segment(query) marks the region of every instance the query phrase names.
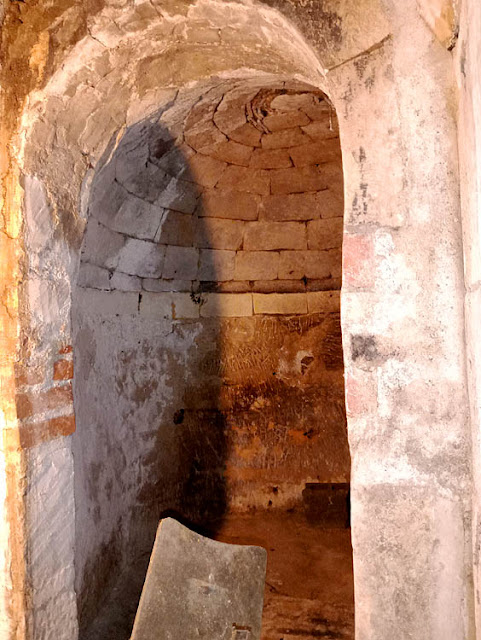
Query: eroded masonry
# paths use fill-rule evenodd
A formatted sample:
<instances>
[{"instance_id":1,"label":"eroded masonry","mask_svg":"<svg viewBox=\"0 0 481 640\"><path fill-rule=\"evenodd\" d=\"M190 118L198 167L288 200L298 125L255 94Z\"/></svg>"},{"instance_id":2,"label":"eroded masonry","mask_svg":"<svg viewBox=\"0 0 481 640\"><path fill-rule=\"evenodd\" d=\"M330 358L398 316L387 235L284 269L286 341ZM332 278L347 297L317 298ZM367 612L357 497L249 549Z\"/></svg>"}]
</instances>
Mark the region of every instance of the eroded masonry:
<instances>
[{"instance_id":1,"label":"eroded masonry","mask_svg":"<svg viewBox=\"0 0 481 640\"><path fill-rule=\"evenodd\" d=\"M347 640L472 640L481 637L479 594L479 347L479 82L481 10L475 0L371 0L359 1L223 0L36 0L2 3L1 70L2 97L0 255L0 636L14 640L129 639L159 519L171 516L214 540L264 546L268 555L262 640L336 638Z\"/></svg>"}]
</instances>

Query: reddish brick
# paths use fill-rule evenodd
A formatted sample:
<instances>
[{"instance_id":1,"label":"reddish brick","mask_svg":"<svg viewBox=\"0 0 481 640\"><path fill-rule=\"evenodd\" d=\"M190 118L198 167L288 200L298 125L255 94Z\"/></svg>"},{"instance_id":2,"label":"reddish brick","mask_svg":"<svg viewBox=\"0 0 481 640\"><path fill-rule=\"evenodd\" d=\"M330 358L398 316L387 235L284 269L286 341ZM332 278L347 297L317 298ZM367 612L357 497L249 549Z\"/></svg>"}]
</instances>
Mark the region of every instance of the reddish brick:
<instances>
[{"instance_id":1,"label":"reddish brick","mask_svg":"<svg viewBox=\"0 0 481 640\"><path fill-rule=\"evenodd\" d=\"M374 283L374 275L375 265L373 241L371 237L366 235L346 235L344 236L343 249L343 278L344 286L359 289L371 288Z\"/></svg>"},{"instance_id":2,"label":"reddish brick","mask_svg":"<svg viewBox=\"0 0 481 640\"><path fill-rule=\"evenodd\" d=\"M73 378L73 360L67 360L63 359L55 362L54 365L53 379L56 381L61 380L68 380Z\"/></svg>"},{"instance_id":3,"label":"reddish brick","mask_svg":"<svg viewBox=\"0 0 481 640\"><path fill-rule=\"evenodd\" d=\"M22 448L26 449L56 438L70 435L75 432L75 415L69 415L55 418L45 421L29 424L21 424L19 430L20 440L20 444Z\"/></svg>"},{"instance_id":4,"label":"reddish brick","mask_svg":"<svg viewBox=\"0 0 481 640\"><path fill-rule=\"evenodd\" d=\"M253 154L249 166L253 168L270 169L284 168L291 167L292 163L288 151L284 149L256 149Z\"/></svg>"},{"instance_id":5,"label":"reddish brick","mask_svg":"<svg viewBox=\"0 0 481 640\"><path fill-rule=\"evenodd\" d=\"M16 402L17 408L17 415L18 419L22 420L47 411L69 406L73 402L72 387L70 383L59 387L51 388L45 391L17 394Z\"/></svg>"},{"instance_id":6,"label":"reddish brick","mask_svg":"<svg viewBox=\"0 0 481 640\"><path fill-rule=\"evenodd\" d=\"M58 353L61 355L66 355L64 354L72 353L73 349L72 345L65 345L64 347L60 348Z\"/></svg>"}]
</instances>

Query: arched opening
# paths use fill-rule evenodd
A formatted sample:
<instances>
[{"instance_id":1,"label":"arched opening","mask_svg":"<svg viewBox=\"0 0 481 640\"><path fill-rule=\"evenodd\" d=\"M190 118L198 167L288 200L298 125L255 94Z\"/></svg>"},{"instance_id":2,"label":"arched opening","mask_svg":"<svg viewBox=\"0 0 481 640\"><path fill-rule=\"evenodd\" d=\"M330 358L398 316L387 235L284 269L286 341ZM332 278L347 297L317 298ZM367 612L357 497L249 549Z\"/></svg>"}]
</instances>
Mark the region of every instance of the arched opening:
<instances>
[{"instance_id":1,"label":"arched opening","mask_svg":"<svg viewBox=\"0 0 481 640\"><path fill-rule=\"evenodd\" d=\"M220 540L264 545L269 551L263 639L329 634L353 638L353 588L348 501L350 463L346 427L339 309L343 203L342 167L337 117L327 97L314 87L291 80L268 78L205 83L180 93L170 104L112 140L92 181L74 308L75 407L78 428L73 438L76 494L76 581L81 637L128 637L158 521L166 512Z\"/></svg>"}]
</instances>

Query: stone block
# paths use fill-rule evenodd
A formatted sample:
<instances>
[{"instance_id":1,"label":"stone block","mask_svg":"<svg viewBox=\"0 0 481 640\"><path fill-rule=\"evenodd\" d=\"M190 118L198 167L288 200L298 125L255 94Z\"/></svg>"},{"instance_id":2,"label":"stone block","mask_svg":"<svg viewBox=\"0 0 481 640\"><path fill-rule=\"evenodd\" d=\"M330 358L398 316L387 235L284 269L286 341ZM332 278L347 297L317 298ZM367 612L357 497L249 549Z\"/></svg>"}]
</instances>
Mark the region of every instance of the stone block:
<instances>
[{"instance_id":1,"label":"stone block","mask_svg":"<svg viewBox=\"0 0 481 640\"><path fill-rule=\"evenodd\" d=\"M176 144L172 138L168 137L166 139L160 137L156 140L149 140L150 159L157 166L173 177L178 177L188 169L189 161L196 153L192 148L185 144ZM165 131L164 136L168 135Z\"/></svg>"},{"instance_id":2,"label":"stone block","mask_svg":"<svg viewBox=\"0 0 481 640\"><path fill-rule=\"evenodd\" d=\"M197 220L190 214L184 214L176 211L165 210L154 240L160 244L188 247L193 247Z\"/></svg>"},{"instance_id":3,"label":"stone block","mask_svg":"<svg viewBox=\"0 0 481 640\"><path fill-rule=\"evenodd\" d=\"M267 115L263 120L263 124L272 132L275 132L302 126L307 125L311 122L308 116L303 112L298 110L296 111L292 111L285 113Z\"/></svg>"},{"instance_id":4,"label":"stone block","mask_svg":"<svg viewBox=\"0 0 481 640\"><path fill-rule=\"evenodd\" d=\"M80 265L77 284L81 287L86 287L104 290L110 290L111 287L110 282L110 273L108 270L89 263L82 262Z\"/></svg>"},{"instance_id":5,"label":"stone block","mask_svg":"<svg viewBox=\"0 0 481 640\"><path fill-rule=\"evenodd\" d=\"M117 271L113 273L110 283L112 290L127 291L142 291L142 282L141 278L136 276L130 275L123 273Z\"/></svg>"},{"instance_id":6,"label":"stone block","mask_svg":"<svg viewBox=\"0 0 481 640\"><path fill-rule=\"evenodd\" d=\"M171 179L171 176L155 165L146 159L148 155L148 148L141 150L139 157L135 156L133 152L129 153L118 153L116 156L116 180L131 194L152 203L157 199L159 195L168 185Z\"/></svg>"},{"instance_id":7,"label":"stone block","mask_svg":"<svg viewBox=\"0 0 481 640\"><path fill-rule=\"evenodd\" d=\"M314 140L326 140L332 138L339 138L339 130L337 118L333 115L331 119L327 113L321 120L314 122L302 127L302 129L308 136Z\"/></svg>"},{"instance_id":8,"label":"stone block","mask_svg":"<svg viewBox=\"0 0 481 640\"><path fill-rule=\"evenodd\" d=\"M335 113L327 101L323 100L313 100L313 101L302 106L302 110L308 115L311 120L316 121L323 120L327 117L335 117Z\"/></svg>"},{"instance_id":9,"label":"stone block","mask_svg":"<svg viewBox=\"0 0 481 640\"><path fill-rule=\"evenodd\" d=\"M165 251L165 247L152 242L132 238L128 238L125 245L120 253L117 269L123 273L136 276L143 278L153 278L160 277L164 263Z\"/></svg>"},{"instance_id":10,"label":"stone block","mask_svg":"<svg viewBox=\"0 0 481 640\"><path fill-rule=\"evenodd\" d=\"M271 190L272 194L285 194L294 193L313 192L325 189L329 187L329 178L314 166L300 168L296 167L284 169L270 170L271 178Z\"/></svg>"},{"instance_id":11,"label":"stone block","mask_svg":"<svg viewBox=\"0 0 481 640\"><path fill-rule=\"evenodd\" d=\"M215 186L223 174L227 166L226 163L211 157L207 155L203 155L198 153L190 158L187 166L181 176L186 180L192 181L204 187L211 188Z\"/></svg>"},{"instance_id":12,"label":"stone block","mask_svg":"<svg viewBox=\"0 0 481 640\"><path fill-rule=\"evenodd\" d=\"M209 293L203 295L203 303L200 309L200 313L201 317L245 317L253 315L252 293Z\"/></svg>"},{"instance_id":13,"label":"stone block","mask_svg":"<svg viewBox=\"0 0 481 640\"><path fill-rule=\"evenodd\" d=\"M322 312L329 313L340 312L340 291L315 291L311 292L307 292L308 313L314 313Z\"/></svg>"},{"instance_id":14,"label":"stone block","mask_svg":"<svg viewBox=\"0 0 481 640\"><path fill-rule=\"evenodd\" d=\"M252 125L249 122L240 126L229 133L229 138L234 141L247 146L254 147L261 147L261 132Z\"/></svg>"},{"instance_id":15,"label":"stone block","mask_svg":"<svg viewBox=\"0 0 481 640\"><path fill-rule=\"evenodd\" d=\"M307 304L307 297L306 293L279 293L267 294L253 293L254 314L279 315L295 315L306 314L308 309Z\"/></svg>"},{"instance_id":16,"label":"stone block","mask_svg":"<svg viewBox=\"0 0 481 640\"><path fill-rule=\"evenodd\" d=\"M162 279L142 279L142 289L149 292L190 292L192 287L192 280Z\"/></svg>"},{"instance_id":17,"label":"stone block","mask_svg":"<svg viewBox=\"0 0 481 640\"><path fill-rule=\"evenodd\" d=\"M163 278L187 280L197 279L199 253L197 249L193 248L168 246L166 250L165 260L163 272Z\"/></svg>"},{"instance_id":18,"label":"stone block","mask_svg":"<svg viewBox=\"0 0 481 640\"><path fill-rule=\"evenodd\" d=\"M156 206L165 208L187 214L192 214L196 208L199 195L199 188L191 182L174 178L172 178L167 186L158 196L155 202Z\"/></svg>"},{"instance_id":19,"label":"stone block","mask_svg":"<svg viewBox=\"0 0 481 640\"><path fill-rule=\"evenodd\" d=\"M216 159L232 164L242 166L249 166L250 161L253 151L253 147L238 143L233 140L228 140L205 150L206 153Z\"/></svg>"},{"instance_id":20,"label":"stone block","mask_svg":"<svg viewBox=\"0 0 481 640\"><path fill-rule=\"evenodd\" d=\"M313 278L317 279L328 278L331 274L331 258L327 252L311 251L283 251L280 253L279 268L279 278L289 280L299 280L303 278Z\"/></svg>"},{"instance_id":21,"label":"stone block","mask_svg":"<svg viewBox=\"0 0 481 640\"><path fill-rule=\"evenodd\" d=\"M276 280L258 280L253 282L251 288L253 292L262 293L297 293L306 291L306 284L301 280L283 280L280 279Z\"/></svg>"},{"instance_id":22,"label":"stone block","mask_svg":"<svg viewBox=\"0 0 481 640\"><path fill-rule=\"evenodd\" d=\"M343 232L343 218L330 218L311 221L307 223L307 237L309 249L316 250L325 250L334 248L338 248L342 246Z\"/></svg>"},{"instance_id":23,"label":"stone block","mask_svg":"<svg viewBox=\"0 0 481 640\"><path fill-rule=\"evenodd\" d=\"M217 185L219 189L223 189L264 195L268 195L270 191L270 181L269 172L262 170L230 165L223 174Z\"/></svg>"},{"instance_id":24,"label":"stone block","mask_svg":"<svg viewBox=\"0 0 481 640\"><path fill-rule=\"evenodd\" d=\"M99 211L96 217L104 221L107 226L113 230L122 233L141 239L150 240L154 239L157 230L164 211L162 208L155 206L148 202L134 196L128 195L122 202L119 208L107 218L102 215L103 211Z\"/></svg>"},{"instance_id":25,"label":"stone block","mask_svg":"<svg viewBox=\"0 0 481 640\"><path fill-rule=\"evenodd\" d=\"M287 150L283 149L255 149L251 158L249 166L252 168L265 169L287 168L292 166L292 162Z\"/></svg>"},{"instance_id":26,"label":"stone block","mask_svg":"<svg viewBox=\"0 0 481 640\"><path fill-rule=\"evenodd\" d=\"M196 240L195 245L201 248L206 248L230 250L238 250L242 246L245 223L241 221L234 220L204 217L197 225Z\"/></svg>"},{"instance_id":27,"label":"stone block","mask_svg":"<svg viewBox=\"0 0 481 640\"><path fill-rule=\"evenodd\" d=\"M84 310L96 315L106 316L121 315L136 315L138 311L138 306L139 294L135 292L109 291L111 292L90 289L85 289L77 288L76 303Z\"/></svg>"},{"instance_id":28,"label":"stone block","mask_svg":"<svg viewBox=\"0 0 481 640\"><path fill-rule=\"evenodd\" d=\"M194 319L199 317L201 308L199 303L191 293L172 293L171 296L172 319L179 319L183 318L188 319Z\"/></svg>"},{"instance_id":29,"label":"stone block","mask_svg":"<svg viewBox=\"0 0 481 640\"><path fill-rule=\"evenodd\" d=\"M155 319L172 319L172 301L171 294L166 292L164 293L154 293L146 292L141 294L139 309L140 312L140 316Z\"/></svg>"},{"instance_id":30,"label":"stone block","mask_svg":"<svg viewBox=\"0 0 481 640\"><path fill-rule=\"evenodd\" d=\"M311 140L300 128L294 128L281 131L275 133L265 134L262 136L261 143L263 149L288 149L300 145L308 144Z\"/></svg>"},{"instance_id":31,"label":"stone block","mask_svg":"<svg viewBox=\"0 0 481 640\"><path fill-rule=\"evenodd\" d=\"M259 280L276 279L278 274L279 260L279 253L267 251L241 251L236 253L235 270L235 280Z\"/></svg>"},{"instance_id":32,"label":"stone block","mask_svg":"<svg viewBox=\"0 0 481 640\"><path fill-rule=\"evenodd\" d=\"M110 230L92 218L88 221L82 249L82 261L95 264L110 269L116 268L119 260L120 253L126 241L125 236Z\"/></svg>"},{"instance_id":33,"label":"stone block","mask_svg":"<svg viewBox=\"0 0 481 640\"><path fill-rule=\"evenodd\" d=\"M306 226L303 222L268 222L259 221L255 222L247 222L244 235L244 243L243 247L245 251L253 251L291 249L307 249Z\"/></svg>"},{"instance_id":34,"label":"stone block","mask_svg":"<svg viewBox=\"0 0 481 640\"><path fill-rule=\"evenodd\" d=\"M273 195L262 199L259 214L259 220L282 221L289 221L319 219L321 212L324 191L315 193L298 193L283 195Z\"/></svg>"},{"instance_id":35,"label":"stone block","mask_svg":"<svg viewBox=\"0 0 481 640\"><path fill-rule=\"evenodd\" d=\"M316 98L310 93L298 93L294 94L281 94L275 97L271 102L271 107L277 111L289 112L296 111L300 109L304 111L309 107L313 105ZM309 90L307 85L303 90L304 91Z\"/></svg>"},{"instance_id":36,"label":"stone block","mask_svg":"<svg viewBox=\"0 0 481 640\"><path fill-rule=\"evenodd\" d=\"M185 137L187 144L198 151L222 142L227 141L227 138L212 121L207 121L196 125L190 129L186 128Z\"/></svg>"},{"instance_id":37,"label":"stone block","mask_svg":"<svg viewBox=\"0 0 481 640\"><path fill-rule=\"evenodd\" d=\"M235 251L203 249L200 252L200 259L199 270L197 278L201 281L228 281L233 280L235 268Z\"/></svg>"},{"instance_id":38,"label":"stone block","mask_svg":"<svg viewBox=\"0 0 481 640\"><path fill-rule=\"evenodd\" d=\"M197 212L200 217L207 217L224 218L242 220L256 220L258 216L260 197L254 194L215 190L211 190L205 192L200 202Z\"/></svg>"},{"instance_id":39,"label":"stone block","mask_svg":"<svg viewBox=\"0 0 481 640\"><path fill-rule=\"evenodd\" d=\"M336 161L341 162L341 150L339 138L332 138L327 140L320 140L313 143L304 145L300 147L289 149L289 153L296 167L302 167Z\"/></svg>"}]
</instances>

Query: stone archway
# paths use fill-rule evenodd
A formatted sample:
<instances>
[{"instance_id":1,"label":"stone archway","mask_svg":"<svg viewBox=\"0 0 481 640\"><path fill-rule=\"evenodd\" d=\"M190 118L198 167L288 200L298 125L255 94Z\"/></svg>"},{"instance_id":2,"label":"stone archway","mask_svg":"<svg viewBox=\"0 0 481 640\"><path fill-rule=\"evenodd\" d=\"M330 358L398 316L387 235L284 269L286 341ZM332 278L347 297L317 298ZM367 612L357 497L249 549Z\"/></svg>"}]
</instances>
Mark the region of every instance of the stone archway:
<instances>
[{"instance_id":1,"label":"stone archway","mask_svg":"<svg viewBox=\"0 0 481 640\"><path fill-rule=\"evenodd\" d=\"M470 568L470 534L463 517L468 512L469 444L465 414L451 408L466 406L461 302L451 298L462 281L454 124L446 96L452 85L449 54L441 47L417 13L416 3L387 3L385 13L373 2L361 29L350 29L349 15L338 21L331 15L324 45L310 35L329 70L325 74L312 50L280 13L255 5L198 2L171 15L154 3L129 8L109 7L90 22L90 33L60 60L42 90L31 91L12 157L24 176L26 229L22 236L29 259L19 293L23 341L17 383L19 430L13 429L10 460L25 459L27 483L25 534L30 550L27 572L32 587L31 622L33 636L60 627L57 637L74 638L76 623L72 560L72 466L69 435L74 427L68 373L70 285L74 278L92 169L114 132L137 121L177 95L176 84L247 67L249 74L263 72L296 75L332 96L340 119L344 162L346 200L342 318L346 363L346 388L350 445L353 459L354 549L358 638L376 639L401 632L412 637L461 638L469 634ZM300 10L293 16L307 35L312 24ZM49 539L63 540L58 550L42 544ZM46 580L59 588L55 594L42 588ZM9 191L12 207L19 191ZM23 566L21 540L17 561ZM54 487L46 499L45 486ZM17 478L18 467L8 462Z\"/></svg>"}]
</instances>

